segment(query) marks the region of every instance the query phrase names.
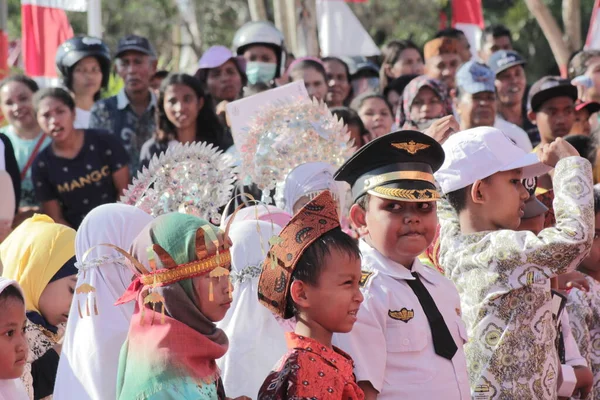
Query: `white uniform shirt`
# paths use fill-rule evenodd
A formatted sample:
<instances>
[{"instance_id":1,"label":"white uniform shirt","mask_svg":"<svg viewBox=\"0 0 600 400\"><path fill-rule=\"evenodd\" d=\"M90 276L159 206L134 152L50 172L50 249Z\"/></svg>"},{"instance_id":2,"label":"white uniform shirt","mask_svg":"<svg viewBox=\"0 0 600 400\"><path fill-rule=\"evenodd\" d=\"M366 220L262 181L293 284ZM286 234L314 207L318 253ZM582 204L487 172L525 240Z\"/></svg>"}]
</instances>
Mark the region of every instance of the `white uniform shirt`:
<instances>
[{"instance_id":1,"label":"white uniform shirt","mask_svg":"<svg viewBox=\"0 0 600 400\"><path fill-rule=\"evenodd\" d=\"M457 345L458 349L452 360L448 360L435 353L429 323L418 299L406 281L414 279L407 268L383 256L364 241L359 241L362 254L362 269L369 274L363 274L362 289L365 298L358 314L358 320L350 333L334 335L334 343L353 357L357 381L369 381L379 393L378 400L417 399L470 399L469 383L463 346L467 339L465 326L460 316L460 300L456 289L452 283L438 272L424 266L416 259L411 270L416 272L434 300L448 327Z\"/></svg>"}]
</instances>

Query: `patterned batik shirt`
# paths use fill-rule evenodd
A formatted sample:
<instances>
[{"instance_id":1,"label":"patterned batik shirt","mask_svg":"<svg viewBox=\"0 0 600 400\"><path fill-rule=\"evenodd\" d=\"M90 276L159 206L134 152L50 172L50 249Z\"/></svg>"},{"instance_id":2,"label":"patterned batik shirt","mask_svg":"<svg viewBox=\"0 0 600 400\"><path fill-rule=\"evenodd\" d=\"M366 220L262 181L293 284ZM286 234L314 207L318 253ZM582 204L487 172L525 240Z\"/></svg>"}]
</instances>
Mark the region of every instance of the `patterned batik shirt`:
<instances>
[{"instance_id":1,"label":"patterned batik shirt","mask_svg":"<svg viewBox=\"0 0 600 400\"><path fill-rule=\"evenodd\" d=\"M550 277L573 270L589 252L594 236L594 215L591 166L588 161L580 157L568 157L556 165L554 178L556 226L542 230L537 237L533 232L502 230L461 235L457 214L446 201L440 202L438 213L441 225L440 262L449 278L454 281L460 295L463 314L470 341L464 345L473 399L556 399L559 362L555 345L556 324L553 320L551 306Z\"/></svg>"},{"instance_id":2,"label":"patterned batik shirt","mask_svg":"<svg viewBox=\"0 0 600 400\"><path fill-rule=\"evenodd\" d=\"M130 175L135 176L140 167L140 155L142 147L146 141L151 138L156 129L155 120L156 99L153 93L150 91L151 100L147 108L141 116L137 115L132 108L130 103L123 89L115 96L96 102L92 108L91 113L89 127L91 129L102 129L118 136L129 155L130 159L129 164Z\"/></svg>"},{"instance_id":3,"label":"patterned batik shirt","mask_svg":"<svg viewBox=\"0 0 600 400\"><path fill-rule=\"evenodd\" d=\"M259 391L258 400L303 400L307 399L330 400L364 400L364 393L356 384L353 372L353 362L349 355L335 347L331 348L325 346L313 339L288 332L286 334L289 350L279 363L279 367L268 375Z\"/></svg>"},{"instance_id":4,"label":"patterned batik shirt","mask_svg":"<svg viewBox=\"0 0 600 400\"><path fill-rule=\"evenodd\" d=\"M585 276L590 288L588 292L582 291L578 289L572 289L568 296L567 308L570 318L570 324L573 335L577 343L582 356L585 358L594 376L593 389L593 399L600 399L600 282L588 276Z\"/></svg>"}]
</instances>

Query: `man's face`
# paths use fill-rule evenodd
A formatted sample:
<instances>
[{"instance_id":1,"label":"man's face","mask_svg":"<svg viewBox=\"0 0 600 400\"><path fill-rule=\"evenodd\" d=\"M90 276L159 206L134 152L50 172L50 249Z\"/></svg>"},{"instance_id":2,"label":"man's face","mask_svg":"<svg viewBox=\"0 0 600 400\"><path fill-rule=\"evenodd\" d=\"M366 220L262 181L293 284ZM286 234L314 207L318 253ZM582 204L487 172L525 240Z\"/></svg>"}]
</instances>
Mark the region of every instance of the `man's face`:
<instances>
[{"instance_id":1,"label":"man's face","mask_svg":"<svg viewBox=\"0 0 600 400\"><path fill-rule=\"evenodd\" d=\"M443 54L431 57L426 62L425 72L427 76L431 78L440 80L446 84L450 89L454 89L456 85L455 82L456 71L461 64L461 58L459 54L453 53L455 54Z\"/></svg>"},{"instance_id":2,"label":"man's face","mask_svg":"<svg viewBox=\"0 0 600 400\"><path fill-rule=\"evenodd\" d=\"M461 129L468 129L483 126L493 126L495 121L496 111L496 96L494 92L481 92L473 94L464 93L457 99L458 103L457 109L460 119Z\"/></svg>"},{"instance_id":3,"label":"man's face","mask_svg":"<svg viewBox=\"0 0 600 400\"><path fill-rule=\"evenodd\" d=\"M496 75L495 84L498 95L499 103L506 106L521 105L526 89L526 78L524 69L522 65L516 65L501 72Z\"/></svg>"},{"instance_id":4,"label":"man's face","mask_svg":"<svg viewBox=\"0 0 600 400\"><path fill-rule=\"evenodd\" d=\"M149 56L140 52L134 51L128 51L118 56L116 63L117 72L122 79L124 80L126 92L140 92L147 91L150 86L150 81L156 70L156 60L154 60Z\"/></svg>"},{"instance_id":5,"label":"man's face","mask_svg":"<svg viewBox=\"0 0 600 400\"><path fill-rule=\"evenodd\" d=\"M480 53L482 59L486 64L488 61L490 56L495 52L501 50L513 50L512 42L509 36L505 36L495 37L491 34L487 34L486 39Z\"/></svg>"},{"instance_id":6,"label":"man's face","mask_svg":"<svg viewBox=\"0 0 600 400\"><path fill-rule=\"evenodd\" d=\"M530 113L530 119L535 122L538 128L543 143L550 143L559 137L563 137L569 134L575 121L575 112L574 101L571 97L562 96L549 99L544 102L536 113Z\"/></svg>"}]
</instances>

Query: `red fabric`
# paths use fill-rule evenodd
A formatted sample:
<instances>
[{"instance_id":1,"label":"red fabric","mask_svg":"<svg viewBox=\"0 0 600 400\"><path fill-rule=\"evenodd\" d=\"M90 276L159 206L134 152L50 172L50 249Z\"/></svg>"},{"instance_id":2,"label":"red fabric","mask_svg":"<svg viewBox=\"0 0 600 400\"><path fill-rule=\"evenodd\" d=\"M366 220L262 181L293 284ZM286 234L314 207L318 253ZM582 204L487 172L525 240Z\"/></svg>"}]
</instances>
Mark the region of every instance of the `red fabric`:
<instances>
[{"instance_id":1,"label":"red fabric","mask_svg":"<svg viewBox=\"0 0 600 400\"><path fill-rule=\"evenodd\" d=\"M32 77L57 77L57 73L55 65L55 58L57 49L61 43L73 36L73 31L69 23L65 11L61 9L24 4L21 6L22 22L22 43L24 59L25 74Z\"/></svg>"},{"instance_id":2,"label":"red fabric","mask_svg":"<svg viewBox=\"0 0 600 400\"><path fill-rule=\"evenodd\" d=\"M484 23L482 7L482 0L452 0L452 25L459 23L476 25L483 29L484 27Z\"/></svg>"},{"instance_id":3,"label":"red fabric","mask_svg":"<svg viewBox=\"0 0 600 400\"><path fill-rule=\"evenodd\" d=\"M336 347L328 348L315 340L292 333L286 333L289 352L283 357L280 367L266 378L259 392L258 398L262 400L275 400L315 398L321 400L364 400L364 393L356 383L353 373L353 362L351 357Z\"/></svg>"}]
</instances>

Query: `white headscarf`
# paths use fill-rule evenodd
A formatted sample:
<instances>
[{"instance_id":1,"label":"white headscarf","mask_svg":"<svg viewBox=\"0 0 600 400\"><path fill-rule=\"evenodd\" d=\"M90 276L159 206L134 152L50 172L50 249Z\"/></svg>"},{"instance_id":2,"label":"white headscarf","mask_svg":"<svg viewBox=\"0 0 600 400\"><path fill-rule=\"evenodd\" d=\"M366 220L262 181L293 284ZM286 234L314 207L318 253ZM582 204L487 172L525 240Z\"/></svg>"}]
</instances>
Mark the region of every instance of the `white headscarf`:
<instances>
[{"instance_id":1,"label":"white headscarf","mask_svg":"<svg viewBox=\"0 0 600 400\"><path fill-rule=\"evenodd\" d=\"M29 400L29 397L25 389L25 387L20 377L15 379L0 379L0 400ZM2 293L7 287L12 286L16 287L21 293L23 295L22 291L20 287L16 281L0 277L0 293Z\"/></svg>"},{"instance_id":2,"label":"white headscarf","mask_svg":"<svg viewBox=\"0 0 600 400\"><path fill-rule=\"evenodd\" d=\"M76 288L85 282L96 288L96 292L91 295L75 294L72 302L55 384L54 400L73 399L89 399L100 400L116 398L116 384L119 354L122 346L127 336L134 305L130 303L119 306L114 306L115 301L123 294L131 282L133 275L127 266L125 258L112 248L105 246L94 247L83 262L82 257L91 248L100 244L111 244L128 251L133 241L143 227L152 221L152 217L136 207L120 204L106 204L96 208L87 215L80 226L76 236L76 254L79 270ZM93 302L92 295L96 301L98 314L94 315L93 304L89 304L90 316L86 311L86 300ZM79 307L82 313L80 318Z\"/></svg>"},{"instance_id":3,"label":"white headscarf","mask_svg":"<svg viewBox=\"0 0 600 400\"><path fill-rule=\"evenodd\" d=\"M232 398L245 395L255 399L265 378L287 350L284 331L270 311L259 303L257 290L260 270L269 248L269 239L280 232L281 228L268 222L258 221L242 221L232 223L229 234L233 244L231 251L232 261L231 276L234 287L232 306L225 317L217 326L225 331L229 339L230 346L226 354L217 363L222 372L221 377L228 396Z\"/></svg>"},{"instance_id":4,"label":"white headscarf","mask_svg":"<svg viewBox=\"0 0 600 400\"><path fill-rule=\"evenodd\" d=\"M299 165L288 174L284 182L277 184L275 199L277 206L292 215L294 215L294 205L301 197L313 192L326 190L330 190L339 200L343 200L346 196L341 194L341 185L334 180L333 176L335 172L335 168L330 164L321 162L312 162Z\"/></svg>"}]
</instances>

